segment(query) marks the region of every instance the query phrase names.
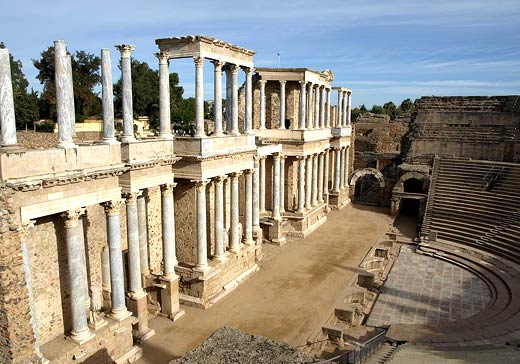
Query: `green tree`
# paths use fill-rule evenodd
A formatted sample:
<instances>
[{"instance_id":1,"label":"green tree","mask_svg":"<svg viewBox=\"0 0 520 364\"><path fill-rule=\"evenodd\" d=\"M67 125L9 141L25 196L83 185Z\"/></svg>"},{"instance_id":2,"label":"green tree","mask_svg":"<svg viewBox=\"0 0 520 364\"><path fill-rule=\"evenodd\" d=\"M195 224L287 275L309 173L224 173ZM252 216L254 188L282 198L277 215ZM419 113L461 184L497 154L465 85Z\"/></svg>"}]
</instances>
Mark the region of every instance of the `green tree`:
<instances>
[{"instance_id":1,"label":"green tree","mask_svg":"<svg viewBox=\"0 0 520 364\"><path fill-rule=\"evenodd\" d=\"M362 112L366 112L368 111L365 105L363 103L359 108L360 111Z\"/></svg>"},{"instance_id":2,"label":"green tree","mask_svg":"<svg viewBox=\"0 0 520 364\"><path fill-rule=\"evenodd\" d=\"M101 101L98 94L94 92L95 87L100 83L101 78L99 73L99 69L101 61L99 57L82 51L77 51L71 58L71 63L73 80L75 111L76 121L82 121L89 116L101 113ZM55 78L54 55L54 47L50 47L41 53L41 58L37 60L33 60L33 64L37 68L39 72L36 78L43 84L43 90L40 103L40 112L43 117L56 119L56 95Z\"/></svg>"},{"instance_id":3,"label":"green tree","mask_svg":"<svg viewBox=\"0 0 520 364\"><path fill-rule=\"evenodd\" d=\"M26 126L32 128L33 122L39 120L38 98L38 94L33 90L30 92L27 91L29 84L22 70L23 66L20 60L14 60L13 56L10 53L10 59L11 77L12 83L16 125L17 129L24 129ZM0 42L0 48L5 48L4 42Z\"/></svg>"},{"instance_id":4,"label":"green tree","mask_svg":"<svg viewBox=\"0 0 520 364\"><path fill-rule=\"evenodd\" d=\"M396 116L397 109L396 105L392 102L391 101L386 103L383 106L383 108L386 114L390 116L391 120L394 120Z\"/></svg>"},{"instance_id":5,"label":"green tree","mask_svg":"<svg viewBox=\"0 0 520 364\"><path fill-rule=\"evenodd\" d=\"M385 110L379 105L373 105L371 111L372 113L377 114L385 114Z\"/></svg>"},{"instance_id":6,"label":"green tree","mask_svg":"<svg viewBox=\"0 0 520 364\"><path fill-rule=\"evenodd\" d=\"M398 109L398 113L400 114L412 112L414 110L415 106L411 99L407 98L408 99L403 100Z\"/></svg>"}]
</instances>

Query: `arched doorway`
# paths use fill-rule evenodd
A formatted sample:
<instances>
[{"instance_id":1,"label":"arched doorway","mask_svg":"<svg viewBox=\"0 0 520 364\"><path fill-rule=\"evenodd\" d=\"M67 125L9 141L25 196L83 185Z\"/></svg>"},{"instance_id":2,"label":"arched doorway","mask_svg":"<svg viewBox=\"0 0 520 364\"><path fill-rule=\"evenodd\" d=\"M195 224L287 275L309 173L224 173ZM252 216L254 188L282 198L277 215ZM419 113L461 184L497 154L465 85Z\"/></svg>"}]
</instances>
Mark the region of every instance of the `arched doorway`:
<instances>
[{"instance_id":1,"label":"arched doorway","mask_svg":"<svg viewBox=\"0 0 520 364\"><path fill-rule=\"evenodd\" d=\"M376 205L384 205L384 193L385 183L384 178L381 172L374 168L364 168L354 171L350 182L353 192L353 202L361 204Z\"/></svg>"},{"instance_id":2,"label":"arched doorway","mask_svg":"<svg viewBox=\"0 0 520 364\"><path fill-rule=\"evenodd\" d=\"M405 193L402 197L400 212L401 214L419 217L421 204L421 199L416 198L415 194L423 194L423 181L419 179L415 178L409 178L403 182L403 192ZM413 193L413 198L405 197L409 194L408 196L412 196Z\"/></svg>"}]
</instances>

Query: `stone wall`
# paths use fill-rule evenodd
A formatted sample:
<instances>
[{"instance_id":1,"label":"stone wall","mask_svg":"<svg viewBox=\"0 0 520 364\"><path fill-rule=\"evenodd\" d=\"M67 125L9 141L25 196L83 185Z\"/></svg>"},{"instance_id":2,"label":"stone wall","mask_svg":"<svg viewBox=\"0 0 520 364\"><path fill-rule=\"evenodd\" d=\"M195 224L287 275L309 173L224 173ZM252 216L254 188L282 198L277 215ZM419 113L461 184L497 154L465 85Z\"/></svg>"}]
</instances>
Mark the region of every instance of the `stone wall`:
<instances>
[{"instance_id":1,"label":"stone wall","mask_svg":"<svg viewBox=\"0 0 520 364\"><path fill-rule=\"evenodd\" d=\"M196 192L193 183L186 180L178 180L177 185L174 189L175 209L178 213L176 213L176 250L178 260L190 264L196 264L196 259L197 255L196 248L197 235L196 218Z\"/></svg>"}]
</instances>

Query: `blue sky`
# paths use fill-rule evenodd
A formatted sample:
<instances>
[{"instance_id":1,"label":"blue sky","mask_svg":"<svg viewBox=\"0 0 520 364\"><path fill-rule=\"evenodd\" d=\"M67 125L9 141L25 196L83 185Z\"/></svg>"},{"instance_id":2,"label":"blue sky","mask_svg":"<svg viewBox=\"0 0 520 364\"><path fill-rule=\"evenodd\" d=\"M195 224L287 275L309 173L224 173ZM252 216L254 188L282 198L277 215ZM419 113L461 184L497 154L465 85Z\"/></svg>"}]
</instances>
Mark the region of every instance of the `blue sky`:
<instances>
[{"instance_id":1,"label":"blue sky","mask_svg":"<svg viewBox=\"0 0 520 364\"><path fill-rule=\"evenodd\" d=\"M353 105L381 104L390 100L397 103L406 98L414 99L424 95L500 95L520 93L520 0L472 1L461 0L351 1L281 0L241 1L162 1L107 1L5 1L0 6L0 36L15 57L23 62L25 72L33 88L40 89L31 60L38 58L41 52L59 38L67 41L69 51L84 50L99 55L101 47L112 48L113 65L117 64L118 54L113 45L123 43L136 44L135 58L149 63L152 68L157 68L155 39L190 34L205 34L257 51L254 61L256 67L277 67L277 53L281 54L280 67L306 67L318 70L331 69L335 76L334 85L350 87L353 91ZM193 96L194 63L189 60L171 61L170 70L179 73L186 96ZM205 65L206 98L212 99L211 89L212 64ZM119 71L114 66L114 81L119 77Z\"/></svg>"}]
</instances>

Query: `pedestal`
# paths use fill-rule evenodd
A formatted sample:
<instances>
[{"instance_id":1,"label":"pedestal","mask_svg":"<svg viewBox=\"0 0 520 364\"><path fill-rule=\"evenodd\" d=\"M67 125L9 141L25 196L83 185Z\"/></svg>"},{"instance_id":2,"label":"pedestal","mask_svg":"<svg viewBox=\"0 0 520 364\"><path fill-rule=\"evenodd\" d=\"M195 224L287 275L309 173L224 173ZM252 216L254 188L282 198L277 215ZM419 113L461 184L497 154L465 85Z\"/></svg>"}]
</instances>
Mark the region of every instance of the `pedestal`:
<instances>
[{"instance_id":1,"label":"pedestal","mask_svg":"<svg viewBox=\"0 0 520 364\"><path fill-rule=\"evenodd\" d=\"M179 285L178 281L179 277L175 275L176 276L170 277L161 277L161 283L165 286L161 291L161 298L162 314L174 321L183 316L185 312L182 310L180 310L179 299Z\"/></svg>"},{"instance_id":2,"label":"pedestal","mask_svg":"<svg viewBox=\"0 0 520 364\"><path fill-rule=\"evenodd\" d=\"M155 334L155 331L148 326L148 310L147 295L143 293L142 295L129 297L127 300L128 309L132 312L133 316L137 317L138 321L136 325L136 329L133 330L133 335L136 340L140 342L144 342Z\"/></svg>"}]
</instances>

